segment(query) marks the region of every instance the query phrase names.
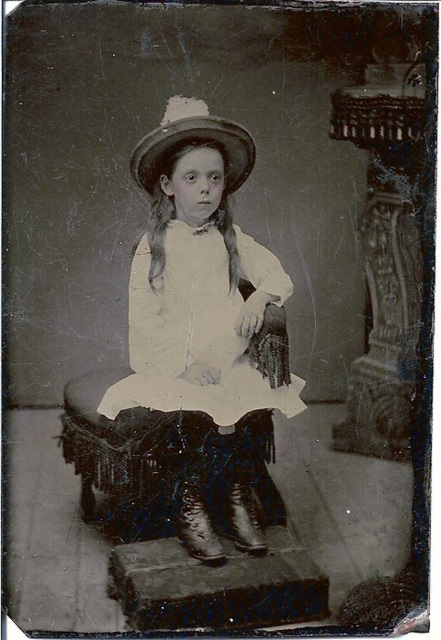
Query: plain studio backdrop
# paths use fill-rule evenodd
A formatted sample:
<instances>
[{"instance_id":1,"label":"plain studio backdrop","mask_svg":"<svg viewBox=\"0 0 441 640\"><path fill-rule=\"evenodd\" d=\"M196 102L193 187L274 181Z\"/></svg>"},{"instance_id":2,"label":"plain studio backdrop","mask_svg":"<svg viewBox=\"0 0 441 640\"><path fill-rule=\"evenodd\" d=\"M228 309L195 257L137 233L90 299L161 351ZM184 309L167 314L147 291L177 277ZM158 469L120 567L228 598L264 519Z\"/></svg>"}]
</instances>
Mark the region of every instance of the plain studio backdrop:
<instances>
[{"instance_id":1,"label":"plain studio backdrop","mask_svg":"<svg viewBox=\"0 0 441 640\"><path fill-rule=\"evenodd\" d=\"M275 253L294 282L294 294L287 304L293 370L307 381L305 401L340 401L346 398L349 364L364 351L366 295L356 234L357 219L366 197L366 154L349 143L334 142L328 137L332 91L361 81L354 51L356 33L345 39L345 12L292 11L233 6L156 6L128 3L99 4L48 4L23 7L10 18L7 35L6 173L5 222L9 397L12 406L52 406L60 404L65 381L90 369L125 364L128 360L127 333L128 278L133 248L144 229L148 200L128 173L131 152L140 138L159 124L170 96L180 94L206 100L211 114L236 120L250 130L257 143L257 164L250 178L234 197L235 220L244 230ZM319 39L314 26L328 20L332 41ZM353 12L351 29L361 25L361 14Z\"/></svg>"}]
</instances>

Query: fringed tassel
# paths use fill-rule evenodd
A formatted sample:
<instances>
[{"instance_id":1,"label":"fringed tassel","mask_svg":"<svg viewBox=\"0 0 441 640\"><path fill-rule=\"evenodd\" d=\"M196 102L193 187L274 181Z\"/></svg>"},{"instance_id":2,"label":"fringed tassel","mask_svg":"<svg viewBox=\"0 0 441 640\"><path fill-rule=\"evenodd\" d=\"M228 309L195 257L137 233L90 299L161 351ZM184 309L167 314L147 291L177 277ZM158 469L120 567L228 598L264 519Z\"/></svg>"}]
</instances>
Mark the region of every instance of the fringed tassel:
<instances>
[{"instance_id":1,"label":"fringed tassel","mask_svg":"<svg viewBox=\"0 0 441 640\"><path fill-rule=\"evenodd\" d=\"M60 439L64 460L74 465L74 469L76 476L86 474L90 477L95 488L107 493L136 495L140 493L149 494L154 490L160 476L160 467L159 462L153 455L132 453L125 448L116 449L103 440L96 437L80 427L65 414L62 418L63 429Z\"/></svg>"},{"instance_id":2,"label":"fringed tassel","mask_svg":"<svg viewBox=\"0 0 441 640\"><path fill-rule=\"evenodd\" d=\"M256 334L250 342L249 349L249 356L251 360L256 366L264 378L268 378L272 389L275 389L283 385L289 386L291 382L289 359L289 340L287 335L281 336L268 333L264 335Z\"/></svg>"},{"instance_id":3,"label":"fringed tassel","mask_svg":"<svg viewBox=\"0 0 441 640\"><path fill-rule=\"evenodd\" d=\"M150 455L144 456L140 463L139 467L141 473L139 474L140 484L139 489L141 494L146 495L150 494L152 487L159 482L160 468L159 460Z\"/></svg>"}]
</instances>

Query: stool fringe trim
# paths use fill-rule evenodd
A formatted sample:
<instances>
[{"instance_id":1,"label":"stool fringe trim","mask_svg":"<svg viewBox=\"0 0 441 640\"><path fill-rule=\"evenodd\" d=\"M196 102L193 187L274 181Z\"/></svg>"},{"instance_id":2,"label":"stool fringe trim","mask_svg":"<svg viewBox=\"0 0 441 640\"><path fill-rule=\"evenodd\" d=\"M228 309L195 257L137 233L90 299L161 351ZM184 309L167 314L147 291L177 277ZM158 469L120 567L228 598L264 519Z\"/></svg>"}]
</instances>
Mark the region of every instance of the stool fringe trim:
<instances>
[{"instance_id":1,"label":"stool fringe trim","mask_svg":"<svg viewBox=\"0 0 441 640\"><path fill-rule=\"evenodd\" d=\"M159 485L169 481L172 485L172 478L167 479L167 453L156 447L147 452L139 447L140 441L129 440L124 446L114 447L102 437L98 437L83 427L72 417L66 413L61 416L63 428L58 443L62 448L62 453L66 463L73 464L75 475L81 475L90 479L95 488L101 491L118 495L151 495ZM274 429L271 411L253 412L242 418L237 425L238 436L245 456L250 443L256 444L255 438L259 440L263 458L268 463L275 463L275 450ZM152 451L156 448L156 456Z\"/></svg>"}]
</instances>

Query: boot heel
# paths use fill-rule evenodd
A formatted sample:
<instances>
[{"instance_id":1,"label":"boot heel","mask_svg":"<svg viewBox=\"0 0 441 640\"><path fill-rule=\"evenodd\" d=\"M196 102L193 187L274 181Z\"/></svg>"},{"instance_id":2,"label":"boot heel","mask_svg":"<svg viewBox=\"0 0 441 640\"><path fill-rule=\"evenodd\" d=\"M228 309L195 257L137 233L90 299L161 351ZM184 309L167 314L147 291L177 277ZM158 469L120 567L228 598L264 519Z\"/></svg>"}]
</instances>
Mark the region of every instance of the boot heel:
<instances>
[{"instance_id":1,"label":"boot heel","mask_svg":"<svg viewBox=\"0 0 441 640\"><path fill-rule=\"evenodd\" d=\"M268 548L266 542L264 546L260 547L252 546L254 547L248 547L236 541L235 542L235 547L243 553L247 553L255 557L265 557L268 553Z\"/></svg>"}]
</instances>

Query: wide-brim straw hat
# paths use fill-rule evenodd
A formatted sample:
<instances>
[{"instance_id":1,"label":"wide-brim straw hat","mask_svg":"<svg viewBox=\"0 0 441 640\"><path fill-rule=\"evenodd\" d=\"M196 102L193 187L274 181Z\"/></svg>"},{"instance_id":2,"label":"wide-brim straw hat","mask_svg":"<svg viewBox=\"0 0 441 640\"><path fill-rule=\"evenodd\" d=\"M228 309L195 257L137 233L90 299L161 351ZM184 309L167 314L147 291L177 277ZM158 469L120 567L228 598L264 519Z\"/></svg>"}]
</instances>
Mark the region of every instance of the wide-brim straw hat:
<instances>
[{"instance_id":1,"label":"wide-brim straw hat","mask_svg":"<svg viewBox=\"0 0 441 640\"><path fill-rule=\"evenodd\" d=\"M209 115L207 105L201 100L179 96L175 96L169 100L164 118L160 126L151 132L140 141L133 152L130 166L133 177L141 187L151 194L159 177L164 171L164 166L173 151L186 142L218 142L225 150L228 162L227 173L226 192L231 193L237 190L249 176L254 166L256 153L254 141L249 132L242 126L230 120Z\"/></svg>"}]
</instances>

